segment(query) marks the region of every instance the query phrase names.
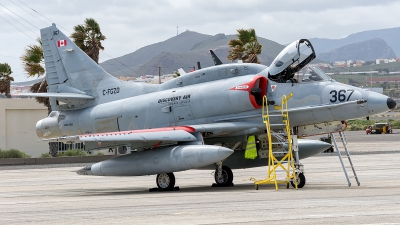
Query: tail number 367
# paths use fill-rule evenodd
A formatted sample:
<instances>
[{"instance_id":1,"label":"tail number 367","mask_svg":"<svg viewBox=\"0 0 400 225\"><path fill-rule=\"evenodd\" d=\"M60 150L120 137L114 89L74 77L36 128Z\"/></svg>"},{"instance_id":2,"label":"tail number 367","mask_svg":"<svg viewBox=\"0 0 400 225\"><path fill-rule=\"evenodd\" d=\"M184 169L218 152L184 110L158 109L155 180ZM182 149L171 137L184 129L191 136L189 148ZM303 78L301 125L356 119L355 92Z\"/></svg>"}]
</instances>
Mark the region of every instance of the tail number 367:
<instances>
[{"instance_id":1,"label":"tail number 367","mask_svg":"<svg viewBox=\"0 0 400 225\"><path fill-rule=\"evenodd\" d=\"M333 90L330 92L331 96L330 102L334 103L338 101L340 102L349 101L350 98L354 91L355 90L345 90L344 89L337 91L338 90Z\"/></svg>"}]
</instances>

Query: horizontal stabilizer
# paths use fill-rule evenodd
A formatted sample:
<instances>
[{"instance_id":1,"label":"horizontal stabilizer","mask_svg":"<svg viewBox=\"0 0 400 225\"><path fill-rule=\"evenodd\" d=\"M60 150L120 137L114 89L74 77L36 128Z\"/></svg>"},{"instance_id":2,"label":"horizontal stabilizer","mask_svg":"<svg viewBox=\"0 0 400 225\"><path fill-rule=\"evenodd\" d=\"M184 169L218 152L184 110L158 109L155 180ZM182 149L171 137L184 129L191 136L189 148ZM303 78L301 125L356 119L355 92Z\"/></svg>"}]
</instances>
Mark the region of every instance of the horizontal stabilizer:
<instances>
[{"instance_id":1,"label":"horizontal stabilizer","mask_svg":"<svg viewBox=\"0 0 400 225\"><path fill-rule=\"evenodd\" d=\"M40 97L53 97L57 98L74 99L80 99L91 100L95 98L92 96L82 94L74 93L25 93L23 94L17 94L20 96Z\"/></svg>"}]
</instances>

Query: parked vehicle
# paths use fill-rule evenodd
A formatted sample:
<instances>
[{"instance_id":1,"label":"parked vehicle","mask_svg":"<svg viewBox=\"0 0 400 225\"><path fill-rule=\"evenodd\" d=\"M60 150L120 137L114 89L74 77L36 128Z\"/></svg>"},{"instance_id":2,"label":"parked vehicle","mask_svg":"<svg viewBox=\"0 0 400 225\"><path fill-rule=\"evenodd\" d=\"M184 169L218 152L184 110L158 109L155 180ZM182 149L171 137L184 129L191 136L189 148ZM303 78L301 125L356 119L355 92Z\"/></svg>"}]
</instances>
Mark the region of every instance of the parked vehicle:
<instances>
[{"instance_id":1,"label":"parked vehicle","mask_svg":"<svg viewBox=\"0 0 400 225\"><path fill-rule=\"evenodd\" d=\"M374 126L369 126L366 130L366 134L383 134L381 133L387 134L392 133L392 128L390 124L388 123L375 123Z\"/></svg>"}]
</instances>

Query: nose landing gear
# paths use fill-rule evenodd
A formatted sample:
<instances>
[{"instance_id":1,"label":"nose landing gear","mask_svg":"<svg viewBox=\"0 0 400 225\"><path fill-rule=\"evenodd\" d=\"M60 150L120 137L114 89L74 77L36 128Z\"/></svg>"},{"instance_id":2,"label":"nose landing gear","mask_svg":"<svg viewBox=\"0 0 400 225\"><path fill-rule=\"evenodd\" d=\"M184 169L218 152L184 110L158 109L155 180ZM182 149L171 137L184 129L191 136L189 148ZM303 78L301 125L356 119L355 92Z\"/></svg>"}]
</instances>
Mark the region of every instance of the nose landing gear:
<instances>
[{"instance_id":1,"label":"nose landing gear","mask_svg":"<svg viewBox=\"0 0 400 225\"><path fill-rule=\"evenodd\" d=\"M305 174L301 172L301 173L298 174L296 179L297 179L297 188L301 188L304 187L305 183L306 183L306 179L304 175ZM295 189L295 185L294 181L291 181L292 188L293 186Z\"/></svg>"}]
</instances>

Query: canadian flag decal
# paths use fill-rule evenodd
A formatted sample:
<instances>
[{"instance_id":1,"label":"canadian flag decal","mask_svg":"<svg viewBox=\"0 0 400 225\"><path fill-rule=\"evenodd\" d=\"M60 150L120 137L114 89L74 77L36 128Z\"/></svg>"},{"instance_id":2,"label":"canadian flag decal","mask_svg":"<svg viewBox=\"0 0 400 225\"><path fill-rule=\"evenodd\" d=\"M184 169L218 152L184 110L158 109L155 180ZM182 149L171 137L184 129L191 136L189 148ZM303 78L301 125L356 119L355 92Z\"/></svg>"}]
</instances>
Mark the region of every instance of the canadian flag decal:
<instances>
[{"instance_id":1,"label":"canadian flag decal","mask_svg":"<svg viewBox=\"0 0 400 225\"><path fill-rule=\"evenodd\" d=\"M60 47L62 47L67 45L67 40L58 40L57 42L57 46Z\"/></svg>"},{"instance_id":2,"label":"canadian flag decal","mask_svg":"<svg viewBox=\"0 0 400 225\"><path fill-rule=\"evenodd\" d=\"M272 92L276 89L276 85L271 85L271 88Z\"/></svg>"}]
</instances>

